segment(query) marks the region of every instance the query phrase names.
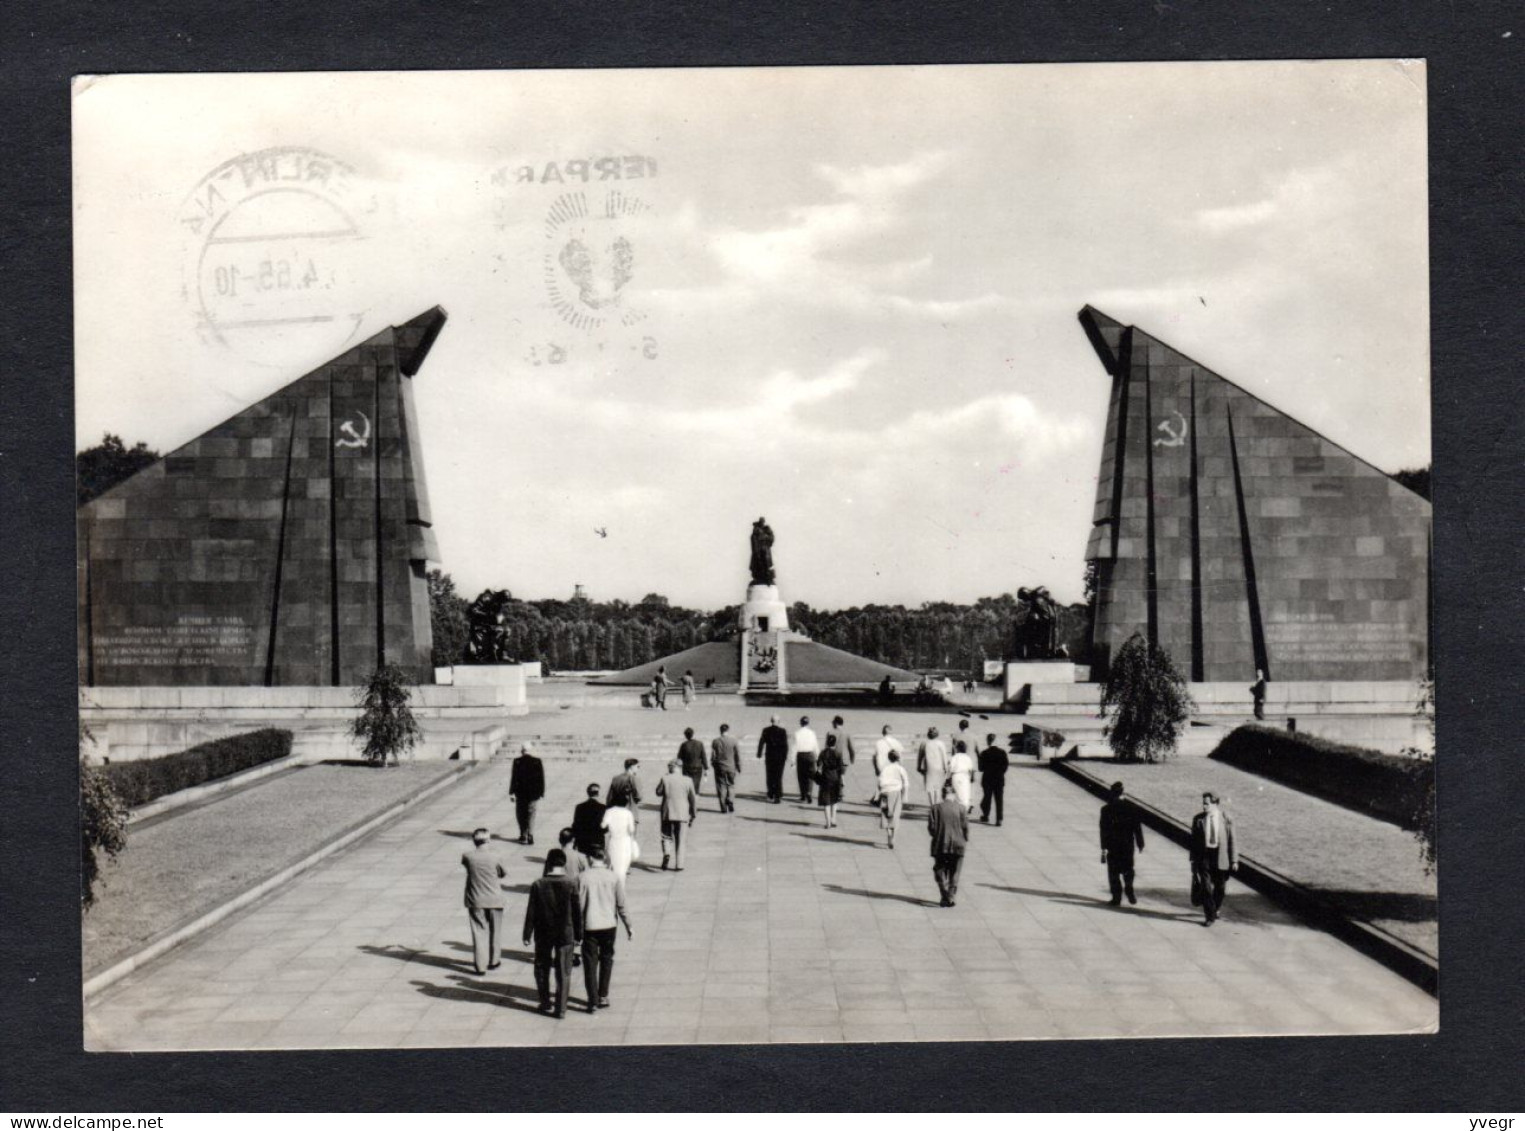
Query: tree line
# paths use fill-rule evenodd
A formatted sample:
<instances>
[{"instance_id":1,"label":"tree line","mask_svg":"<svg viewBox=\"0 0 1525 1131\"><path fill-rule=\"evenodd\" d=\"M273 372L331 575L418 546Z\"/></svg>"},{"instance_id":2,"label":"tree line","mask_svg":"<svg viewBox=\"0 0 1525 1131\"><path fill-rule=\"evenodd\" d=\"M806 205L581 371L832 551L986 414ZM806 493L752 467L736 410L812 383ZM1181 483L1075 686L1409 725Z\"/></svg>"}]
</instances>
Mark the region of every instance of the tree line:
<instances>
[{"instance_id":1,"label":"tree line","mask_svg":"<svg viewBox=\"0 0 1525 1131\"><path fill-rule=\"evenodd\" d=\"M684 608L653 592L638 602L546 599L531 601L517 600L506 590L485 590L471 601L457 594L451 575L433 569L429 578L436 665L540 661L550 670L623 670L705 643L735 639L739 605L709 611ZM1026 605L1009 593L966 604L927 602L918 607L873 604L826 611L798 601L789 608L790 626L818 642L906 670L981 674L984 660L999 660L1011 655L1014 633L1027 615ZM1059 606L1058 637L1070 656L1083 663L1091 624L1088 605Z\"/></svg>"}]
</instances>

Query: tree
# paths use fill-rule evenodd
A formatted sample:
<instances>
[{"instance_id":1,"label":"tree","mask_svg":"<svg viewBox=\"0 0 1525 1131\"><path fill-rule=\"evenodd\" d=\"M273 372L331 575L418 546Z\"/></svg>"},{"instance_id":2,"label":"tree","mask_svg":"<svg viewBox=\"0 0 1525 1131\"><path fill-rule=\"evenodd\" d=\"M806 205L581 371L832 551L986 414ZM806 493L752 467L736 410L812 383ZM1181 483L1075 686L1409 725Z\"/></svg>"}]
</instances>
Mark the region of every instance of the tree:
<instances>
[{"instance_id":1,"label":"tree","mask_svg":"<svg viewBox=\"0 0 1525 1131\"><path fill-rule=\"evenodd\" d=\"M1419 775L1412 812L1408 823L1419 844L1421 861L1427 874L1433 874L1436 866L1436 796L1433 752L1416 747L1407 747L1403 753L1427 763ZM1426 679L1420 682L1420 692L1415 714L1426 726L1433 742L1435 727L1433 680Z\"/></svg>"},{"instance_id":2,"label":"tree","mask_svg":"<svg viewBox=\"0 0 1525 1131\"><path fill-rule=\"evenodd\" d=\"M468 604L465 599L457 595L453 578L439 569L431 569L426 574L430 602L432 639L432 661L435 667L451 666L464 658L467 643L469 639Z\"/></svg>"},{"instance_id":3,"label":"tree","mask_svg":"<svg viewBox=\"0 0 1525 1131\"><path fill-rule=\"evenodd\" d=\"M1420 468L1406 469L1396 472L1393 476L1399 483L1418 494L1427 500L1431 499L1431 470L1429 466Z\"/></svg>"},{"instance_id":4,"label":"tree","mask_svg":"<svg viewBox=\"0 0 1525 1131\"><path fill-rule=\"evenodd\" d=\"M395 665L388 664L376 669L365 686L357 689L357 703L362 712L352 724L351 731L354 738L364 743L362 757L373 765L384 766L390 756L393 764L400 764L400 755L411 752L423 734L409 707L411 696L404 672Z\"/></svg>"},{"instance_id":5,"label":"tree","mask_svg":"<svg viewBox=\"0 0 1525 1131\"><path fill-rule=\"evenodd\" d=\"M1099 573L1097 560L1089 559L1085 562L1083 584L1084 632L1087 645L1094 637L1099 587Z\"/></svg>"},{"instance_id":6,"label":"tree","mask_svg":"<svg viewBox=\"0 0 1525 1131\"><path fill-rule=\"evenodd\" d=\"M100 445L77 452L76 460L77 506L81 506L162 458L158 452L148 448L141 440L129 450L119 436L106 432Z\"/></svg>"},{"instance_id":7,"label":"tree","mask_svg":"<svg viewBox=\"0 0 1525 1131\"><path fill-rule=\"evenodd\" d=\"M1102 712L1115 711L1106 732L1116 759L1125 762L1160 762L1171 753L1194 706L1184 681L1167 652L1135 632L1121 647L1111 665L1103 691Z\"/></svg>"},{"instance_id":8,"label":"tree","mask_svg":"<svg viewBox=\"0 0 1525 1131\"><path fill-rule=\"evenodd\" d=\"M81 833L81 897L83 910L89 911L95 901L95 887L99 878L101 853L113 860L125 849L128 809L103 770L80 759L81 798L80 805Z\"/></svg>"}]
</instances>

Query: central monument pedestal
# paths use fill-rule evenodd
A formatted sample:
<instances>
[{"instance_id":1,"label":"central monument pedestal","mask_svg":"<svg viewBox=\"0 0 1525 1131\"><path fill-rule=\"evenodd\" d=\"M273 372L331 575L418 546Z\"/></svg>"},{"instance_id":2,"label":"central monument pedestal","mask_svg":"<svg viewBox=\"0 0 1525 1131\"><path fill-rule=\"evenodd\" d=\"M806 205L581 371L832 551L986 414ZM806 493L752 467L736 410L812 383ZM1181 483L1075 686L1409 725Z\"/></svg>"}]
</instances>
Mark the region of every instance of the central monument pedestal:
<instances>
[{"instance_id":1,"label":"central monument pedestal","mask_svg":"<svg viewBox=\"0 0 1525 1131\"><path fill-rule=\"evenodd\" d=\"M785 642L795 635L788 628L787 612L776 585L753 582L748 586L746 599L738 612L738 625L740 629L740 692L744 693L750 689L787 690Z\"/></svg>"},{"instance_id":2,"label":"central monument pedestal","mask_svg":"<svg viewBox=\"0 0 1525 1131\"><path fill-rule=\"evenodd\" d=\"M787 631L789 627L786 607L780 598L777 585L755 583L748 586L746 598L738 613L738 625L743 632Z\"/></svg>"}]
</instances>

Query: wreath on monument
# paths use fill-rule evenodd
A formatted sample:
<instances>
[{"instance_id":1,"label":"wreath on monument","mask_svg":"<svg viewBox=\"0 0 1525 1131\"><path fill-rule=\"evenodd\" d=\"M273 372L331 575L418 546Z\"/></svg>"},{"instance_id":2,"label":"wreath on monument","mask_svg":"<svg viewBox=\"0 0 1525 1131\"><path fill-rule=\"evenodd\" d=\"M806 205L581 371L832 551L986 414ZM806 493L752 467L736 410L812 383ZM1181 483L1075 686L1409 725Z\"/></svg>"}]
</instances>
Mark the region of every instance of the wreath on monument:
<instances>
[{"instance_id":1,"label":"wreath on monument","mask_svg":"<svg viewBox=\"0 0 1525 1131\"><path fill-rule=\"evenodd\" d=\"M750 644L750 653L753 658L752 665L752 671L759 674L767 674L773 672L777 665L777 647L759 648L754 639Z\"/></svg>"}]
</instances>

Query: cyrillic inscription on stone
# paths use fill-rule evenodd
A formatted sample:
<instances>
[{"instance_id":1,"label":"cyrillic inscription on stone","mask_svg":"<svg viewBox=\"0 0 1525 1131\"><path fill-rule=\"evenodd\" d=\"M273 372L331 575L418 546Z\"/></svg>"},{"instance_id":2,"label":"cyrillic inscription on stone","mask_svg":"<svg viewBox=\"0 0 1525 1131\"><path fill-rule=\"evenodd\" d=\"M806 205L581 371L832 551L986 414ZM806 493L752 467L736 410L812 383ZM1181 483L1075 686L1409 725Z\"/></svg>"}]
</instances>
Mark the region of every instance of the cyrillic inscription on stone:
<instances>
[{"instance_id":1,"label":"cyrillic inscription on stone","mask_svg":"<svg viewBox=\"0 0 1525 1131\"><path fill-rule=\"evenodd\" d=\"M95 636L96 663L105 666L210 666L253 663L253 630L244 617L226 615L210 616L182 615L170 626L128 626Z\"/></svg>"},{"instance_id":2,"label":"cyrillic inscription on stone","mask_svg":"<svg viewBox=\"0 0 1525 1131\"><path fill-rule=\"evenodd\" d=\"M1406 622L1341 624L1331 621L1302 621L1274 622L1267 625L1267 640L1273 657L1281 661L1325 662L1352 661L1410 661L1413 656L1415 632Z\"/></svg>"}]
</instances>

